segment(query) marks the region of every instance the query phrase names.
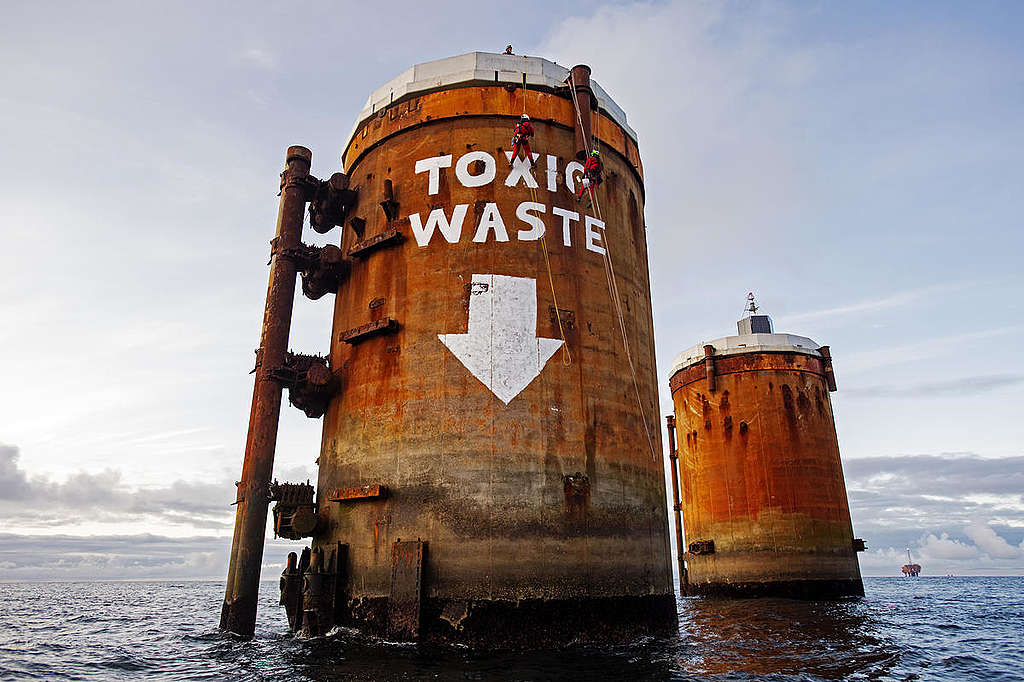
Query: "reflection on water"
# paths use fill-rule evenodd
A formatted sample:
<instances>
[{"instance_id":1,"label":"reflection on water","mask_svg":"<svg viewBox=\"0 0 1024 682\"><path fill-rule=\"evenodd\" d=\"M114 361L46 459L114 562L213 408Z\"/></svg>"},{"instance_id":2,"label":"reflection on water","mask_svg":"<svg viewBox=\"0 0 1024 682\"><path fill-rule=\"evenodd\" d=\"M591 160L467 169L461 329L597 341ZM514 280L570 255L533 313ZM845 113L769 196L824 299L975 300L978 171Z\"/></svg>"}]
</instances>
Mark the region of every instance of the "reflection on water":
<instances>
[{"instance_id":1,"label":"reflection on water","mask_svg":"<svg viewBox=\"0 0 1024 682\"><path fill-rule=\"evenodd\" d=\"M840 679L855 675L880 676L891 671L899 659L897 645L878 634L861 599L838 602L805 602L781 599L737 600L711 600L688 598L680 600L680 672L692 675L709 675L740 672L755 676L804 673L828 679Z\"/></svg>"},{"instance_id":2,"label":"reflection on water","mask_svg":"<svg viewBox=\"0 0 1024 682\"><path fill-rule=\"evenodd\" d=\"M287 636L284 610L277 607L275 585L264 583L256 640L238 643L215 630L223 585L216 582L143 583L0 584L0 679L197 680L666 680L809 680L876 679L1020 680L1024 664L1020 635L1024 630L1024 578L895 578L865 580L866 599L834 603L779 600L679 599L679 633L613 647L573 646L557 650L493 653L463 648L391 644L345 630L319 640L303 641Z\"/></svg>"}]
</instances>

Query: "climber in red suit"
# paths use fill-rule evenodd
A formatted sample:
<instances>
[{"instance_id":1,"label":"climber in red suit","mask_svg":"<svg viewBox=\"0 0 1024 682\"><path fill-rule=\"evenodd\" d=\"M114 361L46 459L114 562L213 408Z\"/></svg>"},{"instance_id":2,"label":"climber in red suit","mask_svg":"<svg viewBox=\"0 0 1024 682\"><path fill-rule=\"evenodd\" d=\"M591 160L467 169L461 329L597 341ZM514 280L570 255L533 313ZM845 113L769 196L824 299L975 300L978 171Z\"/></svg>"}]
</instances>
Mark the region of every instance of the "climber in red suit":
<instances>
[{"instance_id":1,"label":"climber in red suit","mask_svg":"<svg viewBox=\"0 0 1024 682\"><path fill-rule=\"evenodd\" d=\"M602 182L602 178L603 164L600 159L599 151L595 149L585 161L583 177L577 197L577 202L581 201L584 190L587 191L591 205L593 201L593 194L594 188Z\"/></svg>"},{"instance_id":2,"label":"climber in red suit","mask_svg":"<svg viewBox=\"0 0 1024 682\"><path fill-rule=\"evenodd\" d=\"M512 140L513 148L512 154L514 159L518 157L521 149L525 151L527 161L533 166L534 163L530 146L529 139L535 134L528 115L524 113L515 127ZM510 168L514 164L510 159Z\"/></svg>"}]
</instances>

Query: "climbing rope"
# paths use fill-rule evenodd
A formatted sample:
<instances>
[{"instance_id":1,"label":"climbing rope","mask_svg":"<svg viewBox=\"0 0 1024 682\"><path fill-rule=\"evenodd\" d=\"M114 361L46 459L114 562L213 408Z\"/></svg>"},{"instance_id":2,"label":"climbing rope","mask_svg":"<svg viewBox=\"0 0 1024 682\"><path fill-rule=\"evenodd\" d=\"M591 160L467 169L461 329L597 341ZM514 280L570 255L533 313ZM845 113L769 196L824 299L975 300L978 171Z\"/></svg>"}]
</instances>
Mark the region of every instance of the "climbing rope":
<instances>
[{"instance_id":1,"label":"climbing rope","mask_svg":"<svg viewBox=\"0 0 1024 682\"><path fill-rule=\"evenodd\" d=\"M619 325L625 353L630 370L636 398L641 417L652 458L657 458L642 399L640 394L636 371L629 345L618 286L610 251L610 245L607 237L604 241L605 271L610 296L613 301ZM570 70L569 75L571 97L587 157L593 152L583 123L573 76ZM593 202L595 210L595 217L603 222L596 184L593 189Z\"/></svg>"},{"instance_id":2,"label":"climbing rope","mask_svg":"<svg viewBox=\"0 0 1024 682\"><path fill-rule=\"evenodd\" d=\"M562 364L569 367L572 363L572 359L562 322L553 280L553 277L546 240L546 228L539 240L541 244L551 292L556 319L562 341ZM524 54L523 89L523 114L527 114L527 76L526 72L527 64L527 58ZM533 203L538 203L537 190L533 187L529 187ZM532 164L532 156L526 160Z\"/></svg>"}]
</instances>

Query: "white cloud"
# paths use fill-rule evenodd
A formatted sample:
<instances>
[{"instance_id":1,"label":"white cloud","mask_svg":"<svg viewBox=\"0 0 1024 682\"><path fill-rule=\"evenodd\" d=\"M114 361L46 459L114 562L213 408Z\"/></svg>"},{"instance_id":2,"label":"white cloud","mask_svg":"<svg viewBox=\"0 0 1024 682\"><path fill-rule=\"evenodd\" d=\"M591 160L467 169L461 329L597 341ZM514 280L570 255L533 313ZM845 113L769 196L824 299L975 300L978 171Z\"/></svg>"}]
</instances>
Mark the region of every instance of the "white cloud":
<instances>
[{"instance_id":1,"label":"white cloud","mask_svg":"<svg viewBox=\"0 0 1024 682\"><path fill-rule=\"evenodd\" d=\"M878 297L818 310L793 313L781 316L777 320L778 324L786 325L792 328L814 321L832 317L854 318L885 310L900 308L916 304L925 300L965 288L969 283L948 283L901 291Z\"/></svg>"},{"instance_id":2,"label":"white cloud","mask_svg":"<svg viewBox=\"0 0 1024 682\"><path fill-rule=\"evenodd\" d=\"M951 538L947 533L943 533L939 536L930 533L918 548L923 561L931 559L940 560L960 560L977 558L980 553L979 548Z\"/></svg>"},{"instance_id":3,"label":"white cloud","mask_svg":"<svg viewBox=\"0 0 1024 682\"><path fill-rule=\"evenodd\" d=\"M275 70L278 66L278 56L269 49L258 47L250 47L241 51L239 58L244 62L259 68L267 70Z\"/></svg>"},{"instance_id":4,"label":"white cloud","mask_svg":"<svg viewBox=\"0 0 1024 682\"><path fill-rule=\"evenodd\" d=\"M1012 546L983 521L978 520L971 523L964 530L965 534L983 551L993 558L998 559L1015 559L1021 556L1021 548Z\"/></svg>"}]
</instances>

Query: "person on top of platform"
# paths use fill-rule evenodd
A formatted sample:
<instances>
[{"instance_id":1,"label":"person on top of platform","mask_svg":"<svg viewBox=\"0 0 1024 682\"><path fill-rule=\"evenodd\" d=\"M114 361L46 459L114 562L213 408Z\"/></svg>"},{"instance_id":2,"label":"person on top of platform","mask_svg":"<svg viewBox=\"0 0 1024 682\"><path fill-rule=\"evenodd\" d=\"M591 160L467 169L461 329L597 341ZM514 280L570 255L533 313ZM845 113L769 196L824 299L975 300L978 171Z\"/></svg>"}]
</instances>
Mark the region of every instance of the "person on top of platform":
<instances>
[{"instance_id":1,"label":"person on top of platform","mask_svg":"<svg viewBox=\"0 0 1024 682\"><path fill-rule=\"evenodd\" d=\"M581 201L584 190L588 193L590 204L589 202L588 207L592 205L594 188L602 182L603 163L600 159L599 151L595 149L591 153L585 162L583 176L577 198L577 202Z\"/></svg>"},{"instance_id":2,"label":"person on top of platform","mask_svg":"<svg viewBox=\"0 0 1024 682\"><path fill-rule=\"evenodd\" d=\"M505 49L504 55L513 55L513 49L511 44L508 44Z\"/></svg>"},{"instance_id":3,"label":"person on top of platform","mask_svg":"<svg viewBox=\"0 0 1024 682\"><path fill-rule=\"evenodd\" d=\"M509 162L511 168L513 165L513 160L519 156L520 150L524 150L526 155L526 160L533 166L534 162L530 146L529 139L534 135L534 131L528 115L524 113L515 127L512 140L513 147L512 158Z\"/></svg>"}]
</instances>

